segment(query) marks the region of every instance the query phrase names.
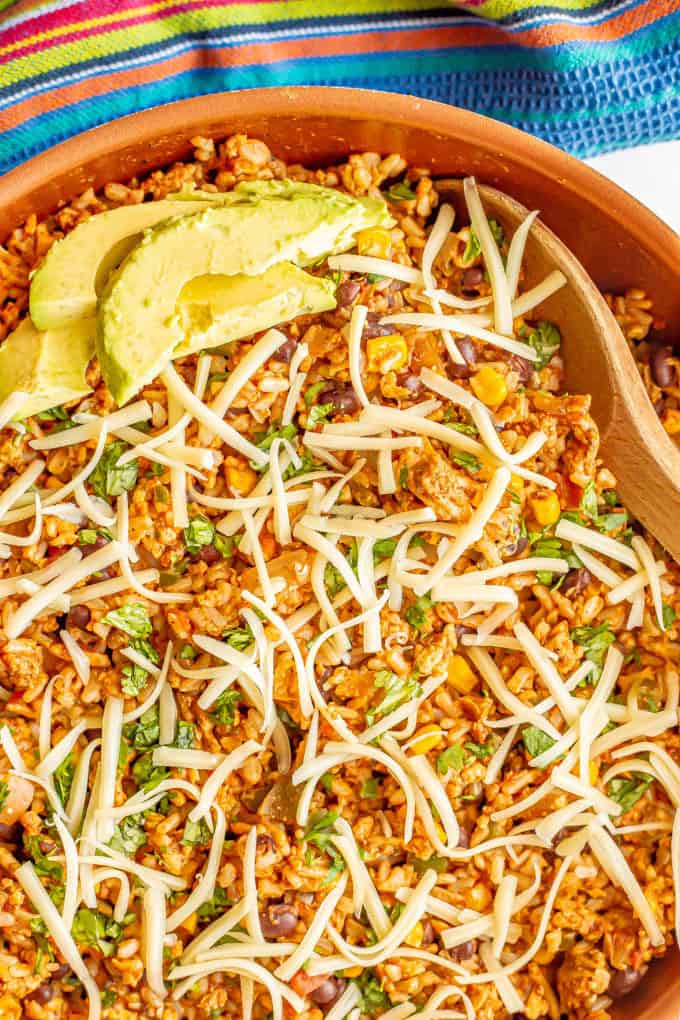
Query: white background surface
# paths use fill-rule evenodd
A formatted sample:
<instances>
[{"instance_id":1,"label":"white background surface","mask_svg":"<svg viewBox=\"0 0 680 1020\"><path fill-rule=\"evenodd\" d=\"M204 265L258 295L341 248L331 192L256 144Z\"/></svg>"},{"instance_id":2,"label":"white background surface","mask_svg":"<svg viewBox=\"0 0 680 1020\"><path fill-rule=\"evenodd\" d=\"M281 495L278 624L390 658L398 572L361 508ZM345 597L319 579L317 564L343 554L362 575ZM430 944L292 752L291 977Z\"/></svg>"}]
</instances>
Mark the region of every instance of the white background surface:
<instances>
[{"instance_id":1,"label":"white background surface","mask_svg":"<svg viewBox=\"0 0 680 1020\"><path fill-rule=\"evenodd\" d=\"M646 205L677 232L680 233L680 140L668 142L626 150L619 151L587 160L587 163L612 180Z\"/></svg>"}]
</instances>

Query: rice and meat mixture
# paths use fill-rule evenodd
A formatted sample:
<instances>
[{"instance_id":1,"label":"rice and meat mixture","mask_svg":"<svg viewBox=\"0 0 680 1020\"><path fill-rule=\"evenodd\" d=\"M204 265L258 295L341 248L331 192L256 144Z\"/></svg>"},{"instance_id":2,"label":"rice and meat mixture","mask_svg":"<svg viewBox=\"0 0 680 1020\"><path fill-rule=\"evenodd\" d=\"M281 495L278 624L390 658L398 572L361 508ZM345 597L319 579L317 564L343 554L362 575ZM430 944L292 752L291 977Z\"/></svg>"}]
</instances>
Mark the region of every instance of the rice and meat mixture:
<instances>
[{"instance_id":1,"label":"rice and meat mixture","mask_svg":"<svg viewBox=\"0 0 680 1020\"><path fill-rule=\"evenodd\" d=\"M610 1005L637 985L651 961L673 943L680 833L672 834L679 794L677 568L621 506L614 476L600 460L589 396L562 393L559 330L529 313L514 320L514 341L505 344L399 320L402 314L434 311L417 274L435 221L434 281L464 316L489 312L492 286L502 287L489 244L509 264L509 240L493 221L487 230L447 221L433 180L398 157L363 154L322 172L284 165L259 141L235 135L219 145L197 138L195 159L126 186L114 183L14 232L2 253L4 334L26 314L29 274L55 240L91 214L122 204L159 199L189 183L224 191L245 179L290 178L386 198L398 226L363 233L355 251L314 268L337 283L337 309L282 326L282 343L229 399L224 420L268 455L258 470L190 412L183 441L201 470L159 457L150 446L119 465L131 442L87 424L116 410L93 362L88 372L93 393L78 403L5 426L1 433L0 688L0 1016L5 1020L289 1018L440 1017L607 1020ZM147 442L177 421L190 390L210 404L263 338L255 337L175 362L174 395L159 378L137 395L135 443ZM3 494L35 464L32 491L23 499ZM392 262L382 272L362 270L361 257Z\"/></svg>"}]
</instances>

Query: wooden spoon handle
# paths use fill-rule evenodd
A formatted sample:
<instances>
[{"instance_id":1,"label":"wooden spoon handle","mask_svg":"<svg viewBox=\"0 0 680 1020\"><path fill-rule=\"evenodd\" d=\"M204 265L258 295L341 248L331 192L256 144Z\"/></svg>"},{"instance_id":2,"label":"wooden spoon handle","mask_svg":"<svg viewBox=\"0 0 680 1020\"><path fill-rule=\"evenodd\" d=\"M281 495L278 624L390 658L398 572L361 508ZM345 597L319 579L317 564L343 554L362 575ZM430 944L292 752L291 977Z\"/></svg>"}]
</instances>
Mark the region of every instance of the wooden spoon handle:
<instances>
[{"instance_id":1,"label":"wooden spoon handle","mask_svg":"<svg viewBox=\"0 0 680 1020\"><path fill-rule=\"evenodd\" d=\"M567 285L543 303L532 315L554 321L562 332L566 385L571 392L589 393L592 398L592 413L600 432L600 451L605 463L616 476L618 492L626 506L680 563L680 454L658 419L647 393L635 361L607 303L581 264L553 232L537 219L530 232L525 253L525 288L533 286L557 268L565 274ZM500 221L506 230L513 231L527 214L526 208L502 192L483 186L480 190L487 213ZM462 180L438 181L438 190L461 208Z\"/></svg>"}]
</instances>

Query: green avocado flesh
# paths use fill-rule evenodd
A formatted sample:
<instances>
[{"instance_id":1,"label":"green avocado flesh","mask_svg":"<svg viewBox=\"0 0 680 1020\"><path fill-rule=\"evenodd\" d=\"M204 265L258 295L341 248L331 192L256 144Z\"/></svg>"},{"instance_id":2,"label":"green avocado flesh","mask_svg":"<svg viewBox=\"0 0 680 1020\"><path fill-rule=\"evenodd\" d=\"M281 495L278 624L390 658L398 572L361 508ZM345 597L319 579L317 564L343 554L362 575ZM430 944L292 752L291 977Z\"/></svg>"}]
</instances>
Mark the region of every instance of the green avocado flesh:
<instances>
[{"instance_id":1,"label":"green avocado flesh","mask_svg":"<svg viewBox=\"0 0 680 1020\"><path fill-rule=\"evenodd\" d=\"M161 201L121 207L94 215L76 227L73 231L53 245L31 280L29 300L30 317L39 330L59 328L96 313L98 291L110 272L132 249L144 230L172 216L186 214L189 200L177 201ZM207 207L206 199L192 199L194 209L203 209Z\"/></svg>"},{"instance_id":2,"label":"green avocado flesh","mask_svg":"<svg viewBox=\"0 0 680 1020\"><path fill-rule=\"evenodd\" d=\"M196 350L195 343L185 333L189 316L179 301L185 286L195 278L246 276L261 278L272 266L285 262L306 266L329 254L349 249L355 233L363 228L393 223L384 203L378 199L355 199L332 190L286 182L255 182L246 189L232 191L233 201L167 220L149 228L119 266L111 273L98 303L96 350L107 387L119 405L125 403L164 368L175 349L186 342L185 350ZM204 309L199 318L199 329L213 338L208 341L196 338L197 346L217 345L228 339L228 309L213 328ZM237 328L242 336L262 328L256 314L248 318L240 304L235 304L241 324ZM252 306L256 309L260 299L253 291ZM178 200L186 212L187 199ZM269 186L255 189L256 184Z\"/></svg>"},{"instance_id":3,"label":"green avocado flesh","mask_svg":"<svg viewBox=\"0 0 680 1020\"><path fill-rule=\"evenodd\" d=\"M336 306L333 280L319 279L288 262L282 262L271 267L259 276L246 276L242 274L231 276L208 275L194 278L185 285L180 294L177 307L177 314L184 339L174 350L172 356L179 357L206 348L217 346L288 321L302 314L315 314L332 309Z\"/></svg>"},{"instance_id":4,"label":"green avocado flesh","mask_svg":"<svg viewBox=\"0 0 680 1020\"><path fill-rule=\"evenodd\" d=\"M39 332L28 317L0 346L0 402L17 390L29 394L29 399L23 404L17 417L22 419L86 395L92 389L86 384L85 375L88 364L94 353L95 319L90 317L65 328Z\"/></svg>"}]
</instances>

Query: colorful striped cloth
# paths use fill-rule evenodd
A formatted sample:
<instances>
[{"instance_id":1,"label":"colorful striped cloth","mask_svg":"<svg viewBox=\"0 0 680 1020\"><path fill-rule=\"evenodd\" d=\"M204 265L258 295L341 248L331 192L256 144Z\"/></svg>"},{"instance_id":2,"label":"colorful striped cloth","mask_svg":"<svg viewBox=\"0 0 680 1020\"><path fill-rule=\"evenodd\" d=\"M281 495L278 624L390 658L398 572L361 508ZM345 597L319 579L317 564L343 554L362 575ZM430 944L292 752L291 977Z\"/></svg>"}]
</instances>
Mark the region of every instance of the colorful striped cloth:
<instances>
[{"instance_id":1,"label":"colorful striped cloth","mask_svg":"<svg viewBox=\"0 0 680 1020\"><path fill-rule=\"evenodd\" d=\"M430 0L115 0L0 0L0 171L4 171L70 135L128 113L186 97L221 91L274 85L331 84L405 92L466 107L528 130L577 154L585 155L680 135L680 0L468 0L438 5Z\"/></svg>"}]
</instances>

